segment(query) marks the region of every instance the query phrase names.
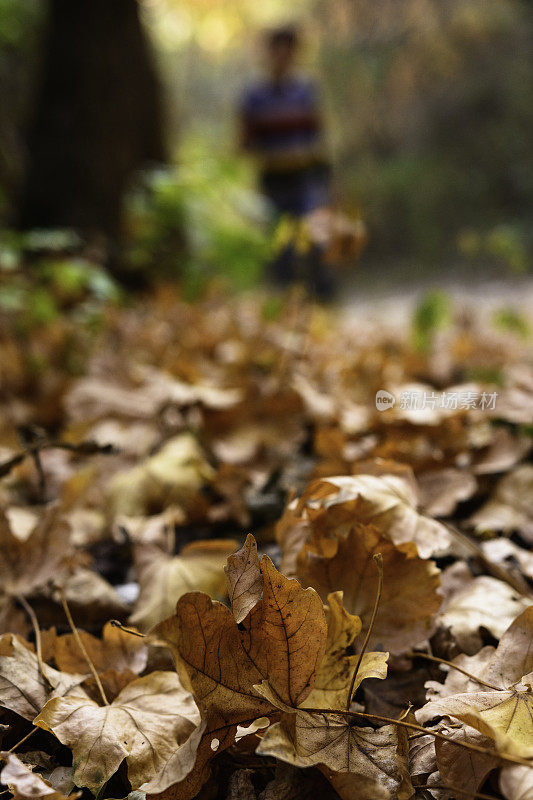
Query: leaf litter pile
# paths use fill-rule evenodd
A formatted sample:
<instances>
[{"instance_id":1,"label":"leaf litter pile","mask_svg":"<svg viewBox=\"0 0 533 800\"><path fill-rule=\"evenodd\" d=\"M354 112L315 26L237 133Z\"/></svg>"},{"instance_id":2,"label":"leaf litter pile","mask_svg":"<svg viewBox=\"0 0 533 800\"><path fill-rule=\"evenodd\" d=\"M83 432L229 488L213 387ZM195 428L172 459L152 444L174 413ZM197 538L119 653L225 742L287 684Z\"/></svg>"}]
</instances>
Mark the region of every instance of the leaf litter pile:
<instances>
[{"instance_id":1,"label":"leaf litter pile","mask_svg":"<svg viewBox=\"0 0 533 800\"><path fill-rule=\"evenodd\" d=\"M514 334L479 325L465 313L420 348L413 345L409 333L361 320L330 316L295 296L282 306L256 297L184 303L167 289L133 308L112 309L95 331L80 330L74 317L28 333L22 344L5 324L0 331L3 394L0 459L0 685L1 791L18 799L75 797L180 800L244 800L436 798L533 799L533 464L533 358L530 346ZM449 397L479 397L497 392L496 403L444 402ZM425 391L425 408L416 410L397 399ZM383 389L398 401L380 412L374 398Z\"/></svg>"}]
</instances>

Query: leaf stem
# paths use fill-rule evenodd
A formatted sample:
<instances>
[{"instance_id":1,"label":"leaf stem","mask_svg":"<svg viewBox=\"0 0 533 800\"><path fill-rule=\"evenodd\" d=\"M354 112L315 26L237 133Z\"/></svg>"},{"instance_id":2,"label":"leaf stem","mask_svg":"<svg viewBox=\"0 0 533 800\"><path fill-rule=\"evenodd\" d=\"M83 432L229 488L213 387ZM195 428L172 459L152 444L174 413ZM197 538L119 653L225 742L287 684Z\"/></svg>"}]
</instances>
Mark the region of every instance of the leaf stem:
<instances>
[{"instance_id":1,"label":"leaf stem","mask_svg":"<svg viewBox=\"0 0 533 800\"><path fill-rule=\"evenodd\" d=\"M452 662L426 653L412 651L405 654L412 658L416 658L420 657L433 662L446 665L454 669L480 684L496 691L501 691L501 689L491 684L484 681Z\"/></svg>"},{"instance_id":2,"label":"leaf stem","mask_svg":"<svg viewBox=\"0 0 533 800\"><path fill-rule=\"evenodd\" d=\"M36 654L41 675L44 681L50 686L50 683L45 673L42 655L42 647L40 627L35 613L33 609L27 601L22 595L18 595L17 599L23 607L30 619L34 631L36 646Z\"/></svg>"},{"instance_id":3,"label":"leaf stem","mask_svg":"<svg viewBox=\"0 0 533 800\"><path fill-rule=\"evenodd\" d=\"M117 620L113 619L108 622L113 626L120 629L124 632L129 634L135 636L142 638L146 638L146 634L136 631L125 626Z\"/></svg>"},{"instance_id":4,"label":"leaf stem","mask_svg":"<svg viewBox=\"0 0 533 800\"><path fill-rule=\"evenodd\" d=\"M97 672L92 662L80 636L71 614L66 598L64 590L62 587L58 587L62 605L68 620L70 626L76 641L91 671L105 706L109 704L104 689Z\"/></svg>"},{"instance_id":5,"label":"leaf stem","mask_svg":"<svg viewBox=\"0 0 533 800\"><path fill-rule=\"evenodd\" d=\"M33 729L21 739L6 752L8 753L12 753L21 745L35 733L39 729L37 726L32 728Z\"/></svg>"},{"instance_id":6,"label":"leaf stem","mask_svg":"<svg viewBox=\"0 0 533 800\"><path fill-rule=\"evenodd\" d=\"M352 677L347 697L346 709L349 709L352 701L352 697L354 692L357 675L360 668L363 657L367 648L374 625L382 593L383 585L383 561L381 553L375 553L373 558L378 570L378 585L375 602L371 619L362 648L357 661Z\"/></svg>"}]
</instances>

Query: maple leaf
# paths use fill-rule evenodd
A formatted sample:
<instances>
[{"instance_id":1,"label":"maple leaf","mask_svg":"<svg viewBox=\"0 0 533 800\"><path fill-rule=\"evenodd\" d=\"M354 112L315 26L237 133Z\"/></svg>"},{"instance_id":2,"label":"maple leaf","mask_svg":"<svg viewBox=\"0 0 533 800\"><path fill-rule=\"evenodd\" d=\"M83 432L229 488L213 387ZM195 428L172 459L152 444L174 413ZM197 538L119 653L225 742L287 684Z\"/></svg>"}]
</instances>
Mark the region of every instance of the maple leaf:
<instances>
[{"instance_id":1,"label":"maple leaf","mask_svg":"<svg viewBox=\"0 0 533 800\"><path fill-rule=\"evenodd\" d=\"M13 796L14 800L32 800L36 798L44 798L48 800L68 800L62 792L55 789L39 775L31 771L15 754L0 752L0 757L7 761L0 773L0 783L7 785ZM80 791L69 795L69 799L74 800L80 796Z\"/></svg>"},{"instance_id":2,"label":"maple leaf","mask_svg":"<svg viewBox=\"0 0 533 800\"><path fill-rule=\"evenodd\" d=\"M228 593L236 623L242 622L261 597L263 586L263 580L259 564L256 541L253 536L249 533L242 548L228 557L227 564L224 569L228 586Z\"/></svg>"},{"instance_id":3,"label":"maple leaf","mask_svg":"<svg viewBox=\"0 0 533 800\"><path fill-rule=\"evenodd\" d=\"M51 699L34 720L34 724L50 731L73 751L74 781L76 785L87 787L96 794L116 771L125 758L128 765L128 778L133 788L137 789L146 783L146 788L153 792L162 791L170 784L180 780L193 768L197 746L203 729L197 707L190 693L184 689L175 673L155 671L130 683L110 705L101 706L88 698L71 696Z\"/></svg>"},{"instance_id":4,"label":"maple leaf","mask_svg":"<svg viewBox=\"0 0 533 800\"><path fill-rule=\"evenodd\" d=\"M372 526L356 524L348 528L347 534L324 540L318 531L299 554L296 570L301 582L313 586L324 600L331 591L342 590L344 607L351 613L361 617L365 634L370 623L378 584L378 576L371 556L378 553L382 555L384 580L379 609L368 645L398 653L428 638L435 628L434 617L441 603L437 590L439 583L439 571L433 563L419 558L415 547L411 542L397 547Z\"/></svg>"},{"instance_id":5,"label":"maple leaf","mask_svg":"<svg viewBox=\"0 0 533 800\"><path fill-rule=\"evenodd\" d=\"M398 740L395 727L391 725L376 729L359 727L340 715L307 712L301 709L291 713L283 713L281 721L270 726L264 735L256 751L263 755L273 756L296 766L305 767L324 765L337 772L354 773L360 782L361 798L370 796L393 798L399 785L398 766L396 757Z\"/></svg>"},{"instance_id":6,"label":"maple leaf","mask_svg":"<svg viewBox=\"0 0 533 800\"><path fill-rule=\"evenodd\" d=\"M194 592L184 595L177 603L176 614L155 627L151 633L152 638L167 644L175 656L178 673L184 684L192 691L206 721L206 732L199 748L194 780L187 796L192 796L207 776L206 766L215 753L231 745L235 740L238 725L247 725L275 711L273 703L257 694L256 688L267 676L274 690L284 702L295 705L303 701L311 690L325 651L327 628L321 601L313 589L304 590L297 581L285 578L277 571L268 557L264 556L260 564L263 586L263 596L239 625L227 607L203 594Z\"/></svg>"},{"instance_id":7,"label":"maple leaf","mask_svg":"<svg viewBox=\"0 0 533 800\"><path fill-rule=\"evenodd\" d=\"M140 674L146 667L148 656L148 651L146 646L140 638L133 636L108 622L104 627L102 633L102 640L84 631L79 631L79 635L92 662L97 672L104 672L108 670L122 671L127 670ZM81 673L87 671L87 661L80 649L75 636L71 633L56 638L54 645L54 656L56 664L60 670L70 673Z\"/></svg>"},{"instance_id":8,"label":"maple leaf","mask_svg":"<svg viewBox=\"0 0 533 800\"><path fill-rule=\"evenodd\" d=\"M499 751L526 757L533 756L533 649L531 645L533 638L533 606L529 606L511 625L502 637L498 646L490 655L483 667L478 659L477 681L473 680L461 687L463 691L449 694L445 683L442 698L430 700L417 714L417 720L425 722L439 716L449 716L464 722L494 741ZM488 650L484 651L483 658L487 658Z\"/></svg>"},{"instance_id":9,"label":"maple leaf","mask_svg":"<svg viewBox=\"0 0 533 800\"><path fill-rule=\"evenodd\" d=\"M136 545L134 550L135 564L140 585L140 593L130 622L143 630L149 629L174 612L176 603L183 594L192 591L203 591L211 595L220 596L225 594L225 578L223 569L226 559L235 548L236 544L233 540L211 540L192 543L182 549L178 556L171 556L158 547L151 545Z\"/></svg>"},{"instance_id":10,"label":"maple leaf","mask_svg":"<svg viewBox=\"0 0 533 800\"><path fill-rule=\"evenodd\" d=\"M359 659L358 655L347 655L347 651L361 631L361 619L357 616L348 613L343 606L343 592L335 592L328 595L326 613L328 629L325 654L317 673L313 688L301 705L302 707L323 708L345 708L353 674ZM365 652L359 665L352 692L356 690L365 678L386 678L388 653L380 652Z\"/></svg>"},{"instance_id":11,"label":"maple leaf","mask_svg":"<svg viewBox=\"0 0 533 800\"><path fill-rule=\"evenodd\" d=\"M399 475L387 474L378 476L362 474L353 476L341 476L315 481L309 484L301 496L291 502L276 528L277 537L284 554L283 570L290 573L295 558L305 540L305 530L309 534L320 529L331 531L343 524L349 527L356 522L373 525L384 536L397 545L414 542L421 557L426 558L438 551L446 549L450 542L450 534L442 524L416 512L417 498L410 481Z\"/></svg>"},{"instance_id":12,"label":"maple leaf","mask_svg":"<svg viewBox=\"0 0 533 800\"><path fill-rule=\"evenodd\" d=\"M0 637L0 706L10 709L26 719L31 720L38 714L49 699L61 695L66 695L74 689L80 694L85 694L79 685L84 679L86 675L68 675L45 665L41 669L36 655L25 647L11 633Z\"/></svg>"}]
</instances>

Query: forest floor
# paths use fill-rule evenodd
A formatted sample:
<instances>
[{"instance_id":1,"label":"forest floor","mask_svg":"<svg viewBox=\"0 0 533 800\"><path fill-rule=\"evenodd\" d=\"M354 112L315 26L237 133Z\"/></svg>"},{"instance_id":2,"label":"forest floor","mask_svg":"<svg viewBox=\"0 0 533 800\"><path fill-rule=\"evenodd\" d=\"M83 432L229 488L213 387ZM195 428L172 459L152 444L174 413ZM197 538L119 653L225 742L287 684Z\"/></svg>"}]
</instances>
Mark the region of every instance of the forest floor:
<instances>
[{"instance_id":1,"label":"forest floor","mask_svg":"<svg viewBox=\"0 0 533 800\"><path fill-rule=\"evenodd\" d=\"M531 281L522 279L471 285L456 278L410 287L389 275L385 292L370 269L333 310L316 307L294 292L281 300L263 290L232 297L212 291L191 304L166 285L143 297L106 305L96 313L59 295L63 312L29 325L26 309L3 312L0 327L0 361L3 397L0 412L0 688L1 781L17 800L66 800L77 786L86 800L113 798L176 800L323 800L441 800L530 797L533 789L533 640L533 351L531 335L513 313L496 323L493 313L512 303L524 316L531 304ZM428 303L420 314L423 293L437 285L451 295Z\"/></svg>"}]
</instances>

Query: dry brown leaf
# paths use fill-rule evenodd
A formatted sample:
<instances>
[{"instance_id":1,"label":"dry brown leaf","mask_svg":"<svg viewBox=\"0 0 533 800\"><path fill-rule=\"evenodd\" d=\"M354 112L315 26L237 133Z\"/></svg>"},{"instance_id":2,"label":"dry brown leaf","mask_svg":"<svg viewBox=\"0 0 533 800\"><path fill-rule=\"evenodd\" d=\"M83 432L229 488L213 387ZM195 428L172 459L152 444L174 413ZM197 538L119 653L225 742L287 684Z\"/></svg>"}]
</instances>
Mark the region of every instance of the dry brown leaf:
<instances>
[{"instance_id":1,"label":"dry brown leaf","mask_svg":"<svg viewBox=\"0 0 533 800\"><path fill-rule=\"evenodd\" d=\"M255 657L261 659L263 676L268 676L269 683L283 701L294 707L298 706L310 693L325 652L327 632L327 626L321 601L315 590L310 588L304 590L298 582L287 578L277 571L269 558L265 555L260 562L264 581L262 606L256 606L257 614L252 611L250 618L250 641Z\"/></svg>"},{"instance_id":2,"label":"dry brown leaf","mask_svg":"<svg viewBox=\"0 0 533 800\"><path fill-rule=\"evenodd\" d=\"M309 533L321 527L330 530L336 526L337 515L345 520L346 526L354 523L371 524L384 536L397 545L414 542L421 557L426 558L438 551L446 549L450 542L450 534L442 524L418 513L416 509L417 499L410 481L399 475L362 475L334 477L312 482L298 499L292 501L277 527L277 535L284 554L283 570L287 572L286 562L294 558L294 550L300 551L302 540L302 527L306 527Z\"/></svg>"},{"instance_id":3,"label":"dry brown leaf","mask_svg":"<svg viewBox=\"0 0 533 800\"><path fill-rule=\"evenodd\" d=\"M500 638L514 619L529 606L530 602L527 598L521 596L507 584L489 576L479 576L474 578L463 562L458 562L444 571L442 577L442 588L446 595L438 619L440 625L449 629L463 652L470 654L476 653L482 645L481 629L485 628L496 638Z\"/></svg>"},{"instance_id":4,"label":"dry brown leaf","mask_svg":"<svg viewBox=\"0 0 533 800\"><path fill-rule=\"evenodd\" d=\"M200 489L213 479L214 471L208 463L200 446L192 434L183 433L166 442L160 451L137 465L122 472L115 473L108 488L108 510L112 519L120 515L136 517L159 513L169 505L175 504L189 510L199 498Z\"/></svg>"},{"instance_id":5,"label":"dry brown leaf","mask_svg":"<svg viewBox=\"0 0 533 800\"><path fill-rule=\"evenodd\" d=\"M7 762L0 773L0 783L7 785L13 796L14 800L33 800L37 798L46 798L46 800L67 800L66 796L61 792L55 789L38 774L33 772L14 754L0 752L0 758ZM68 795L70 799L74 800L82 794L80 792Z\"/></svg>"},{"instance_id":6,"label":"dry brown leaf","mask_svg":"<svg viewBox=\"0 0 533 800\"><path fill-rule=\"evenodd\" d=\"M249 533L242 548L227 558L227 564L224 569L228 586L228 593L236 623L242 622L259 600L263 590L263 580L259 564L256 541L253 536Z\"/></svg>"},{"instance_id":7,"label":"dry brown leaf","mask_svg":"<svg viewBox=\"0 0 533 800\"><path fill-rule=\"evenodd\" d=\"M140 587L140 593L130 622L145 631L149 629L173 613L177 602L181 596L190 591L202 591L216 597L225 595L226 585L224 571L224 565L228 556L234 551L237 543L232 540L197 541L185 547L178 556L171 556L159 548L151 545L136 545L134 551L135 561Z\"/></svg>"},{"instance_id":8,"label":"dry brown leaf","mask_svg":"<svg viewBox=\"0 0 533 800\"><path fill-rule=\"evenodd\" d=\"M524 464L503 477L498 483L492 497L474 514L470 517L469 522L479 533L495 530L511 533L515 530L519 531L529 542L533 541L533 464Z\"/></svg>"},{"instance_id":9,"label":"dry brown leaf","mask_svg":"<svg viewBox=\"0 0 533 800\"><path fill-rule=\"evenodd\" d=\"M533 693L532 689L533 673L533 606L529 606L511 625L502 637L497 648L487 660L485 654L479 659L480 667L475 676L489 685L477 684L472 680L465 686L463 677L460 682L463 691L452 694L444 687L445 695L426 704L417 714L417 719L426 722L438 716L449 716L462 721L494 741L499 751L511 753L526 757L533 757ZM482 660L486 660L485 666L481 664Z\"/></svg>"},{"instance_id":10,"label":"dry brown leaf","mask_svg":"<svg viewBox=\"0 0 533 800\"><path fill-rule=\"evenodd\" d=\"M97 672L103 672L110 669L118 671L129 670L139 674L145 669L148 657L148 649L142 640L108 623L104 627L102 633L102 640L84 631L78 633ZM67 634L56 638L54 652L55 662L60 670L70 673L81 673L87 671L87 662L77 643L76 637L72 634Z\"/></svg>"},{"instance_id":11,"label":"dry brown leaf","mask_svg":"<svg viewBox=\"0 0 533 800\"><path fill-rule=\"evenodd\" d=\"M428 515L444 517L450 516L454 511L458 503L469 499L475 492L477 488L477 481L469 471L448 467L445 468L427 471L417 475L420 495L420 505Z\"/></svg>"},{"instance_id":12,"label":"dry brown leaf","mask_svg":"<svg viewBox=\"0 0 533 800\"><path fill-rule=\"evenodd\" d=\"M298 576L303 584L314 586L324 600L331 591L342 590L344 606L352 614L357 614L362 620L364 634L368 630L378 588L378 573L372 556L381 552L383 560L383 589L379 608L369 643L370 647L399 653L429 637L434 629L434 619L441 603L437 590L439 583L439 571L433 563L419 558L413 543L397 547L372 526L356 524L349 528L347 535L324 541L316 535L301 552L297 564ZM328 555L319 555L320 550L326 551Z\"/></svg>"},{"instance_id":13,"label":"dry brown leaf","mask_svg":"<svg viewBox=\"0 0 533 800\"><path fill-rule=\"evenodd\" d=\"M533 800L533 767L522 766L518 765L508 765L502 768L499 781L501 792L507 800Z\"/></svg>"},{"instance_id":14,"label":"dry brown leaf","mask_svg":"<svg viewBox=\"0 0 533 800\"><path fill-rule=\"evenodd\" d=\"M57 504L50 507L42 513L26 538L20 538L13 533L5 512L0 510L0 582L1 592L11 598L20 595L27 596L44 587L54 578L59 580L65 573L68 560L72 553L70 542L70 528L67 522L61 518L61 507Z\"/></svg>"},{"instance_id":15,"label":"dry brown leaf","mask_svg":"<svg viewBox=\"0 0 533 800\"><path fill-rule=\"evenodd\" d=\"M322 764L337 772L355 774L360 782L361 797L391 798L395 797L399 784L398 766L396 758L398 741L395 727L391 725L376 730L359 727L340 715L312 713L299 710L294 713L284 713L280 722L270 726L257 749L258 754L273 756L299 767L306 767Z\"/></svg>"},{"instance_id":16,"label":"dry brown leaf","mask_svg":"<svg viewBox=\"0 0 533 800\"><path fill-rule=\"evenodd\" d=\"M435 742L436 763L443 783L447 785L459 787L467 792L474 794L478 791L490 771L497 767L500 762L497 755L492 756L463 748L437 738ZM440 726L439 731L445 735L452 741L459 741L464 743L487 748L491 747L491 740L476 730L468 726L457 728L444 727Z\"/></svg>"},{"instance_id":17,"label":"dry brown leaf","mask_svg":"<svg viewBox=\"0 0 533 800\"><path fill-rule=\"evenodd\" d=\"M158 625L151 633L152 638L169 646L175 658L178 673L184 685L192 691L206 721L206 730L199 745L194 768L180 787L179 798L193 798L209 776L209 763L213 756L235 743L238 724L248 724L274 711L272 705L257 695L252 688L262 680L262 675L253 660L231 613L227 607L198 592L183 595L177 603L176 614Z\"/></svg>"},{"instance_id":18,"label":"dry brown leaf","mask_svg":"<svg viewBox=\"0 0 533 800\"><path fill-rule=\"evenodd\" d=\"M325 655L321 663L311 692L301 705L302 707L339 709L346 707L348 690L358 661L358 655L347 655L347 651L361 631L361 621L359 617L348 613L343 606L342 592L335 592L328 595L326 613L328 628ZM353 689L357 689L365 678L386 678L388 653L380 652L365 652L359 666Z\"/></svg>"},{"instance_id":19,"label":"dry brown leaf","mask_svg":"<svg viewBox=\"0 0 533 800\"><path fill-rule=\"evenodd\" d=\"M35 720L35 724L54 733L61 742L73 751L74 779L76 785L87 787L96 794L116 771L125 758L128 765L128 778L134 790L146 784L145 791L157 792L180 780L193 768L197 746L202 732L199 713L191 694L185 690L174 672L154 672L130 683L109 706L100 706L88 698L74 697L55 698L49 701Z\"/></svg>"},{"instance_id":20,"label":"dry brown leaf","mask_svg":"<svg viewBox=\"0 0 533 800\"><path fill-rule=\"evenodd\" d=\"M79 686L86 676L61 673L45 664L41 673L36 655L21 644L16 637L6 634L0 638L0 706L10 709L26 719L33 720L50 698L68 694L72 691L84 696L84 691Z\"/></svg>"},{"instance_id":21,"label":"dry brown leaf","mask_svg":"<svg viewBox=\"0 0 533 800\"><path fill-rule=\"evenodd\" d=\"M239 626L228 608L200 593L188 593L177 602L176 615L157 625L150 636L168 645L174 654L179 675L194 694L208 725L199 749L196 766L180 796L192 797L207 778L209 761L216 754L234 743L238 725L245 726L276 711L272 703L257 694L256 688L267 675L281 700L295 705L309 695L325 650L327 630L321 600L313 589L304 590L296 581L283 577L266 556L262 558L263 597Z\"/></svg>"}]
</instances>

